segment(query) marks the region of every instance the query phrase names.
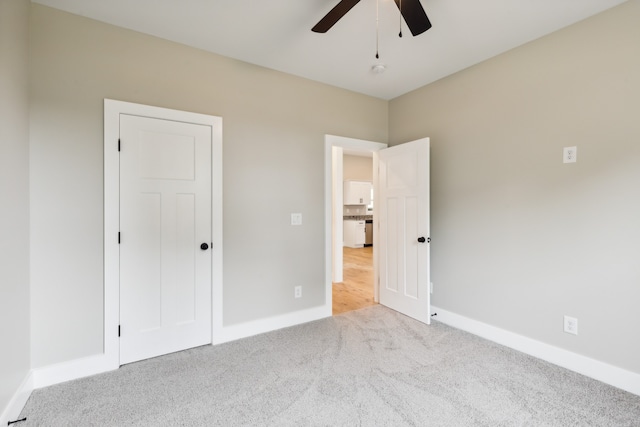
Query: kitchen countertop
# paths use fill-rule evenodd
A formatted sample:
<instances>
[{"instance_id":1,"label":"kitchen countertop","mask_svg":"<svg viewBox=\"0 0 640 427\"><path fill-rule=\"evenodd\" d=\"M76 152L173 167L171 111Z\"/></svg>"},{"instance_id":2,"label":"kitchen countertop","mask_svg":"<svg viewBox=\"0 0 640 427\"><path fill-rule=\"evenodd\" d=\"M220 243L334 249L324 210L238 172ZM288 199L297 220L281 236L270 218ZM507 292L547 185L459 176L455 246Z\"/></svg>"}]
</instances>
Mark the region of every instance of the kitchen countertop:
<instances>
[{"instance_id":1,"label":"kitchen countertop","mask_svg":"<svg viewBox=\"0 0 640 427\"><path fill-rule=\"evenodd\" d=\"M344 215L343 218L343 220L371 220L373 219L373 215Z\"/></svg>"}]
</instances>

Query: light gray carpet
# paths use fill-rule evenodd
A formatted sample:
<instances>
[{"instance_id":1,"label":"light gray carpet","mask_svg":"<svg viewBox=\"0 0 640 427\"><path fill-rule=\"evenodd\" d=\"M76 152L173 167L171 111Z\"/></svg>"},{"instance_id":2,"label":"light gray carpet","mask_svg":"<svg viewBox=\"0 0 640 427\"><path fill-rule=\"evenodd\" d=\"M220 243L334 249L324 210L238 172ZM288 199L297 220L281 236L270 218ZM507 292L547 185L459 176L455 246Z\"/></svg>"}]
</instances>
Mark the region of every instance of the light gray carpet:
<instances>
[{"instance_id":1,"label":"light gray carpet","mask_svg":"<svg viewBox=\"0 0 640 427\"><path fill-rule=\"evenodd\" d=\"M438 426L640 426L640 397L628 393L436 322L427 326L380 306L376 306L338 316L214 347L207 346L128 365L116 371L35 391L21 414L29 419L17 426Z\"/></svg>"}]
</instances>

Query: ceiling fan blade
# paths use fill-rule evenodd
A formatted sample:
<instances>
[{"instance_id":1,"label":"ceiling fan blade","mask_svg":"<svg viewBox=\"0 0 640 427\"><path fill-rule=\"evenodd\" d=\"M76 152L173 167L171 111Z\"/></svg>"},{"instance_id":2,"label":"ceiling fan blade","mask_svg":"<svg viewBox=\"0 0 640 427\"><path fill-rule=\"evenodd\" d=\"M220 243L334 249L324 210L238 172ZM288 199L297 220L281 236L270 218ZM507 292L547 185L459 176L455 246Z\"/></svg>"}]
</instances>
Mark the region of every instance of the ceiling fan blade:
<instances>
[{"instance_id":1,"label":"ceiling fan blade","mask_svg":"<svg viewBox=\"0 0 640 427\"><path fill-rule=\"evenodd\" d=\"M394 0L400 10L403 17L413 36L421 34L431 28L432 26L419 0Z\"/></svg>"},{"instance_id":2,"label":"ceiling fan blade","mask_svg":"<svg viewBox=\"0 0 640 427\"><path fill-rule=\"evenodd\" d=\"M325 33L339 20L361 0L341 0L333 9L312 28L312 31L319 33Z\"/></svg>"}]
</instances>

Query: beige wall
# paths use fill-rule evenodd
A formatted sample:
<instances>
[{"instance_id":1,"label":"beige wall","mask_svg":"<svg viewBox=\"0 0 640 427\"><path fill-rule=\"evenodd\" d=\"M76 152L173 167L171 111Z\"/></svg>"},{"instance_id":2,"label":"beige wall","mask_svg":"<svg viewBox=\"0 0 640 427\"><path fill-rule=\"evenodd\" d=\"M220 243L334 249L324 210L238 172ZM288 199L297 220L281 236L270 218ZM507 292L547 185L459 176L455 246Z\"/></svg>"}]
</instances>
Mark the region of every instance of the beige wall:
<instances>
[{"instance_id":1,"label":"beige wall","mask_svg":"<svg viewBox=\"0 0 640 427\"><path fill-rule=\"evenodd\" d=\"M30 366L29 237L29 223L28 90L28 22L29 0L0 0L0 216L0 416L14 394L29 372Z\"/></svg>"},{"instance_id":2,"label":"beige wall","mask_svg":"<svg viewBox=\"0 0 640 427\"><path fill-rule=\"evenodd\" d=\"M103 281L103 219L103 97L220 116L224 122L224 324L231 325L325 304L323 194L324 134L331 134L378 141L387 141L387 102L208 53L34 4L31 8L31 141L33 344L33 367L39 367L102 352ZM291 212L303 213L303 227L288 226ZM303 285L303 299L293 299L294 285Z\"/></svg>"},{"instance_id":3,"label":"beige wall","mask_svg":"<svg viewBox=\"0 0 640 427\"><path fill-rule=\"evenodd\" d=\"M373 160L371 157L367 157L354 155L343 155L343 180L353 180L373 182Z\"/></svg>"},{"instance_id":4,"label":"beige wall","mask_svg":"<svg viewBox=\"0 0 640 427\"><path fill-rule=\"evenodd\" d=\"M224 322L230 325L324 304L323 191L323 134L341 135L370 140L399 143L429 135L432 146L432 276L435 287L434 303L445 309L640 373L640 343L636 338L640 315L635 306L640 299L640 221L640 202L636 188L640 177L640 126L636 117L640 107L639 1L629 3L396 99L390 103L233 60L40 6L31 4L30 104L32 364L35 368L102 352L102 100L110 98L222 116L224 121ZM579 318L579 337L562 333L562 314ZM578 164L561 164L562 146L578 145ZM27 170L24 145L16 145L16 169ZM304 227L288 226L290 212L303 212ZM294 301L292 287L302 283L304 299ZM20 213L29 208L20 196L15 196ZM15 236L28 237L28 228L21 227ZM29 365L21 355L15 368ZM28 352L28 341L19 348ZM24 301L24 289L16 301ZM19 106L25 94L16 97Z\"/></svg>"},{"instance_id":5,"label":"beige wall","mask_svg":"<svg viewBox=\"0 0 640 427\"><path fill-rule=\"evenodd\" d=\"M636 372L640 372L640 342L638 338L640 290L640 32L640 1L630 1L616 8L390 101L390 144L431 136L432 254L433 304L444 309ZM562 333L564 314L579 318L579 336ZM577 145L578 163L562 164L562 147Z\"/></svg>"}]
</instances>

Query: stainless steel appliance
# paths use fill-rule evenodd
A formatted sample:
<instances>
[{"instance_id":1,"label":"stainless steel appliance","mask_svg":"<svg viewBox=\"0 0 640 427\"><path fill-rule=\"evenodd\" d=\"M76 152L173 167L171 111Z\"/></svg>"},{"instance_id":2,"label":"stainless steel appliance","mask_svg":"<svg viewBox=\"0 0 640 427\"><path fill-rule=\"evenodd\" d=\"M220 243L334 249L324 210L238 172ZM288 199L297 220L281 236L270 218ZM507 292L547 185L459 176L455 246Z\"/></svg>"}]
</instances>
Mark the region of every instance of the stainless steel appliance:
<instances>
[{"instance_id":1,"label":"stainless steel appliance","mask_svg":"<svg viewBox=\"0 0 640 427\"><path fill-rule=\"evenodd\" d=\"M364 246L372 246L373 242L373 220L368 218L365 222L365 242Z\"/></svg>"}]
</instances>

